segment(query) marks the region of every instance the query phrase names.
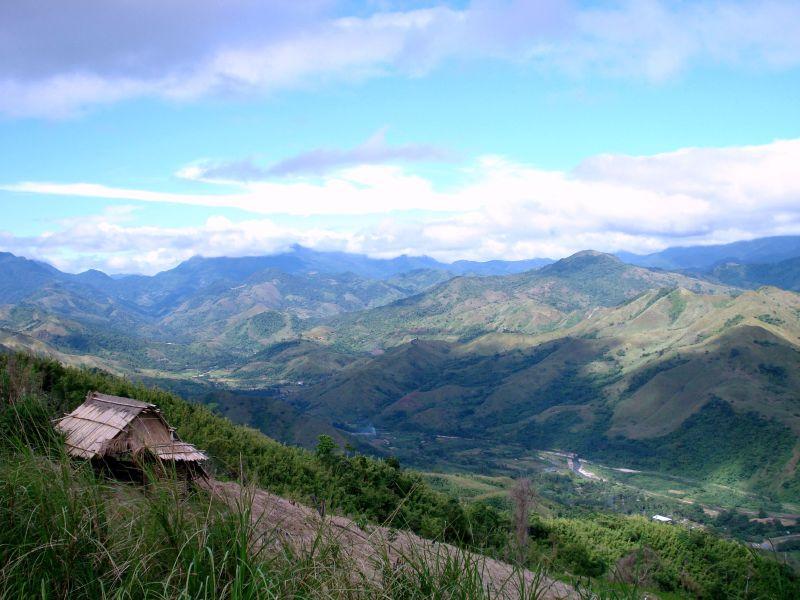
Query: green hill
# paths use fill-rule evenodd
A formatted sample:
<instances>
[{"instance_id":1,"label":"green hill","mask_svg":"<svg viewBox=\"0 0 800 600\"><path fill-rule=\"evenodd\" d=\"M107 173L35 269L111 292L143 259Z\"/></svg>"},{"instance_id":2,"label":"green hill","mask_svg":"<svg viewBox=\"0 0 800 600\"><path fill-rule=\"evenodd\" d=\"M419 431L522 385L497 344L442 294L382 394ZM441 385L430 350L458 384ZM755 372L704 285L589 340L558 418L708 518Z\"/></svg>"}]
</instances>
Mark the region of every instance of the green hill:
<instances>
[{"instance_id":1,"label":"green hill","mask_svg":"<svg viewBox=\"0 0 800 600\"><path fill-rule=\"evenodd\" d=\"M118 281L91 273L78 276L84 285L36 263L8 259L15 269L33 269L39 278L23 300L0 306L0 344L12 348L30 348L62 359L180 388L187 381L239 389L224 394L212 386L197 395L232 417L292 441L311 444L313 436L301 435L303 419L310 414L315 432L334 433L330 425L357 432L372 425L393 431L474 437L488 443L516 443L528 448L565 448L622 465L664 469L755 489L786 500L798 495L798 345L800 334L798 295L769 287L747 292L680 274L633 266L600 252L586 251L533 271L492 277L457 277L435 284L443 275L435 270L393 271L387 279L368 279L348 273L311 272L296 265L283 272L259 259L192 261L144 283L129 280L129 292L113 291ZM716 423L728 432L730 445L704 446ZM765 450L764 439L774 440L772 451Z\"/></svg>"},{"instance_id":2,"label":"green hill","mask_svg":"<svg viewBox=\"0 0 800 600\"><path fill-rule=\"evenodd\" d=\"M481 585L482 567L473 551L514 560L536 570L528 584L547 581L545 570L578 586L585 598L645 598L655 593L676 598L737 596L746 585L754 596L789 600L800 592L800 580L784 564L703 531L652 523L644 519L595 514L577 518L531 518L528 523L529 544L523 554L512 543L510 515L478 501L464 503L430 488L418 474L401 469L396 461L342 454L324 437L314 453L278 444L252 429L233 425L202 406L189 404L174 395L95 371L66 368L51 360L0 354L0 565L0 597L95 598L99 597L220 598L300 597L317 599L418 598L432 597L501 598ZM51 418L81 402L86 392L95 389L156 403L183 438L209 452L217 479L240 478L289 498L325 507L330 513L355 517L347 526L366 539L381 530L392 539L419 540L391 560L375 553L370 564L379 577L364 578L340 547L321 532L311 533L310 548L287 544L280 532L264 530L261 519L244 504L223 505L200 489L184 495L167 480L146 487L112 480L65 455L62 441L53 431ZM410 529L439 542L450 541L462 549L441 554L442 545L404 536L398 529ZM309 511L286 501L286 511L309 515ZM532 590L525 597L546 599L553 595ZM388 522L395 530L376 526Z\"/></svg>"},{"instance_id":3,"label":"green hill","mask_svg":"<svg viewBox=\"0 0 800 600\"><path fill-rule=\"evenodd\" d=\"M489 332L533 334L571 326L590 315L594 309L614 306L653 288L680 286L698 292L728 293L729 288L686 276L628 265L613 256L591 251L584 251L534 271L502 277L455 278L421 294L372 310L349 314L327 321L328 340L349 348L365 350L388 347L419 337L435 338L450 341L465 341Z\"/></svg>"},{"instance_id":4,"label":"green hill","mask_svg":"<svg viewBox=\"0 0 800 600\"><path fill-rule=\"evenodd\" d=\"M800 494L796 457L800 451L800 411L796 402L800 391L800 296L769 288L736 296L699 294L678 288L649 291L617 307L595 309L590 317L573 326L538 334L490 333L464 343L419 339L390 349L376 357L355 362L326 381L298 392L296 400L316 414L354 428L368 424L391 430L471 437L500 444L512 441L532 449L560 448L628 467L649 468L740 485L792 501ZM719 440L714 432L725 430L725 438Z\"/></svg>"}]
</instances>

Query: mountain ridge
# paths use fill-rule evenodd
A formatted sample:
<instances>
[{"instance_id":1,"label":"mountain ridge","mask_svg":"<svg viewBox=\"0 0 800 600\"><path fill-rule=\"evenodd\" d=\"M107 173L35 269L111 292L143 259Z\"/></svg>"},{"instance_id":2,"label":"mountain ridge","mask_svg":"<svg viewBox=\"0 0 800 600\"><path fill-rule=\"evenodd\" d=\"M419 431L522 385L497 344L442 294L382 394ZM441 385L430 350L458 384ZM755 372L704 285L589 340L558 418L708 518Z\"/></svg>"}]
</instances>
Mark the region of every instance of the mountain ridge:
<instances>
[{"instance_id":1,"label":"mountain ridge","mask_svg":"<svg viewBox=\"0 0 800 600\"><path fill-rule=\"evenodd\" d=\"M367 312L345 314L332 320L330 324L334 331L331 341L362 350L371 350L385 346L382 340L407 340L436 331L441 339L462 340L495 331L529 334L571 325L597 307L615 305L651 288L683 286L692 289L734 293L732 288L683 275L629 265L611 255L594 251L584 251L537 269L507 276L473 277L457 277L417 294Z\"/></svg>"},{"instance_id":2,"label":"mountain ridge","mask_svg":"<svg viewBox=\"0 0 800 600\"><path fill-rule=\"evenodd\" d=\"M734 262L747 264L758 263L772 263L800 256L800 236L775 236L746 240L723 244L671 247L658 252L642 255L626 252L618 252L617 256L626 262L637 265L670 269L707 270L723 262Z\"/></svg>"},{"instance_id":3,"label":"mountain ridge","mask_svg":"<svg viewBox=\"0 0 800 600\"><path fill-rule=\"evenodd\" d=\"M311 417L318 431L327 424L357 431L372 423L399 435L448 435L518 444L529 449L556 448L649 468L678 469L677 463L661 449L668 448L697 476L741 483L783 498L800 491L796 465L791 466L792 452L799 453L800 417L795 405L800 389L800 295L769 286L750 292L686 273L631 265L610 254L586 250L539 268L506 275L456 276L419 268L387 279L365 278L352 273L286 272L258 260L194 260L160 276L113 280L93 271L73 277L17 257L3 256L0 263L35 273L21 300L0 305L0 345L56 353L59 358L178 386L184 381L240 388L220 410L266 429L272 421L281 435L298 439L298 422ZM704 443L715 425L725 428L732 443L709 449ZM777 442L776 453L769 461L760 437ZM21 296L11 288L7 300Z\"/></svg>"},{"instance_id":4,"label":"mountain ridge","mask_svg":"<svg viewBox=\"0 0 800 600\"><path fill-rule=\"evenodd\" d=\"M681 448L680 455L699 476L744 481L758 489L789 499L800 490L800 476L791 458L800 448L800 415L794 398L800 389L800 295L770 287L733 296L697 293L676 288L651 290L621 305L598 308L592 315L570 327L519 337L509 332L491 332L467 342L422 337L394 347L373 358L354 362L324 381L296 392L295 401L309 407L311 413L358 428L368 424L399 434L430 434L519 443L533 450L554 447L639 468L677 468L659 447L672 448L696 437L710 434L711 423L729 428L733 445L724 448L743 463L722 475L727 455L706 450L699 440ZM764 447L750 437L757 431L768 432L775 446L771 461L761 463Z\"/></svg>"}]
</instances>

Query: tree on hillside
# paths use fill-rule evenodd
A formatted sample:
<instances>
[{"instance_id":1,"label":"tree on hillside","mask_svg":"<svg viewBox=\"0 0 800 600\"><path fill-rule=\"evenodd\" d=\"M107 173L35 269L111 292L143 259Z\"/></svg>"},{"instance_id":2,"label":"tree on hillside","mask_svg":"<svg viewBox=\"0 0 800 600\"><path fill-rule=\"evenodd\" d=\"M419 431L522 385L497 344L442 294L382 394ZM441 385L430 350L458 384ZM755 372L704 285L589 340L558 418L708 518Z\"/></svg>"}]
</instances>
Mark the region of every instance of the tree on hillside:
<instances>
[{"instance_id":1,"label":"tree on hillside","mask_svg":"<svg viewBox=\"0 0 800 600\"><path fill-rule=\"evenodd\" d=\"M528 530L531 511L533 507L533 492L531 486L530 479L523 478L516 481L510 492L510 497L513 513L512 517L514 526L516 543L520 560L524 560L526 550L528 541Z\"/></svg>"}]
</instances>

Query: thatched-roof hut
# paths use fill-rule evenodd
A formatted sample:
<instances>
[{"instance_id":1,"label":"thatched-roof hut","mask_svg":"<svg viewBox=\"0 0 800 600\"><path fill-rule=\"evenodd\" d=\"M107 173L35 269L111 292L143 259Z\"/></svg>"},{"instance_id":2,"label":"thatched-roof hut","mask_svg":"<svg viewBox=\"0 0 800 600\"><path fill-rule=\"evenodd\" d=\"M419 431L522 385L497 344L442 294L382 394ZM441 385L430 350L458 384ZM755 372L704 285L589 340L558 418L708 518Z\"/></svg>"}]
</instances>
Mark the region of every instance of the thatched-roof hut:
<instances>
[{"instance_id":1,"label":"thatched-roof hut","mask_svg":"<svg viewBox=\"0 0 800 600\"><path fill-rule=\"evenodd\" d=\"M70 413L56 421L56 428L65 434L67 450L72 456L95 460L130 470L139 470L147 462L174 467L176 472L189 478L204 474L201 462L207 460L206 455L191 444L181 441L173 429L168 424L155 405L128 398L90 392L84 403Z\"/></svg>"}]
</instances>

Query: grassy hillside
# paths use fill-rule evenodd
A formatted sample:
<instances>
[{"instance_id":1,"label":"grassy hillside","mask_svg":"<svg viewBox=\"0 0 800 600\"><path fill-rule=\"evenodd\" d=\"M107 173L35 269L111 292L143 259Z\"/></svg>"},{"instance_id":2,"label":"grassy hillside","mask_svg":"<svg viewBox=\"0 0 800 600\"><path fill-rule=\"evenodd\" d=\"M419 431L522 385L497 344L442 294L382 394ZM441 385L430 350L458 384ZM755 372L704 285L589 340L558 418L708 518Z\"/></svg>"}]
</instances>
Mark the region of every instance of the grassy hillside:
<instances>
[{"instance_id":1,"label":"grassy hillside","mask_svg":"<svg viewBox=\"0 0 800 600\"><path fill-rule=\"evenodd\" d=\"M378 579L362 579L333 544L318 536L311 548L299 552L266 537L264 545L252 545L253 535L262 535L245 507L230 509L199 491L182 499L166 481L143 493L140 487L108 481L83 464L67 459L49 418L79 403L89 388L156 402L185 439L209 451L219 477L236 476L277 492L359 518L364 524L387 522L499 556L516 557L522 564L547 568L564 579L583 578L577 598L642 598L645 590L658 590L660 597L750 597L794 598L800 589L800 581L785 567L741 546L706 533L630 519L597 515L584 519L533 519L529 524L530 542L522 555L511 545L508 516L480 502L463 504L429 488L419 475L400 469L396 463L340 454L326 441L313 453L284 446L163 391L145 388L102 373L66 368L54 362L17 355L1 355L0 360L0 514L0 597L103 598L107 597L198 598L494 598L480 583L479 564L465 554L424 555L412 552L402 557L405 570L377 555ZM524 597L540 597L532 591Z\"/></svg>"},{"instance_id":2,"label":"grassy hillside","mask_svg":"<svg viewBox=\"0 0 800 600\"><path fill-rule=\"evenodd\" d=\"M358 563L338 545L342 532L326 522L315 512L279 498L281 515L267 514L249 498L263 497L265 492L248 490L235 502L227 502L216 492L219 482L184 493L175 480L163 479L147 485L114 481L64 454L62 442L49 424L47 403L28 395L13 400L0 396L0 536L0 598L97 598L213 599L300 598L319 599L422 598L442 594L488 600L503 597L485 588L484 559L464 549L437 544L448 552L432 552L433 543L423 540L400 556L381 553L387 546L376 541L369 562ZM380 528L348 521L351 535L362 539ZM514 583L526 575L522 569L505 566ZM298 520L290 532L276 525L289 523L289 515ZM765 583L774 578L765 562ZM530 592L523 597L551 598ZM316 462L330 461L332 457L321 455ZM777 572L787 582L790 574ZM306 541L291 536L302 533Z\"/></svg>"},{"instance_id":3,"label":"grassy hillside","mask_svg":"<svg viewBox=\"0 0 800 600\"><path fill-rule=\"evenodd\" d=\"M275 442L253 429L232 424L229 420L215 415L205 406L187 403L174 395L155 388L148 388L99 372L66 368L51 360L32 359L22 355L0 356L0 392L4 398L29 391L40 391L45 403L39 408L53 416L79 405L90 390L131 397L158 405L182 438L189 440L206 450L214 459L214 468L220 476L242 476L264 488L279 494L300 499L316 498L327 503L330 509L381 521L393 516L410 529L446 539L466 539L465 516L458 504L427 489L416 475L398 469L394 462L338 456L327 463L314 453ZM49 421L43 421L38 427L49 426ZM20 381L28 382L20 389Z\"/></svg>"},{"instance_id":4,"label":"grassy hillside","mask_svg":"<svg viewBox=\"0 0 800 600\"><path fill-rule=\"evenodd\" d=\"M750 487L790 501L800 493L796 456L799 450L800 416L796 400L800 391L800 296L769 288L736 296L700 294L677 288L648 291L616 307L595 309L590 317L569 328L531 335L492 332L465 343L421 339L390 349L380 356L355 362L323 383L297 392L297 402L348 428L369 424L395 431L412 431L518 443L531 448L562 448L632 467L655 468ZM726 440L716 441L714 429L727 431Z\"/></svg>"},{"instance_id":5,"label":"grassy hillside","mask_svg":"<svg viewBox=\"0 0 800 600\"><path fill-rule=\"evenodd\" d=\"M534 334L572 326L600 307L614 306L653 288L680 286L698 292L728 293L728 288L678 274L650 270L625 264L609 254L585 251L534 271L504 277L456 278L423 293L373 310L350 314L328 321L328 340L352 349L371 350L389 347L419 337L465 342L490 332L517 334Z\"/></svg>"}]
</instances>

